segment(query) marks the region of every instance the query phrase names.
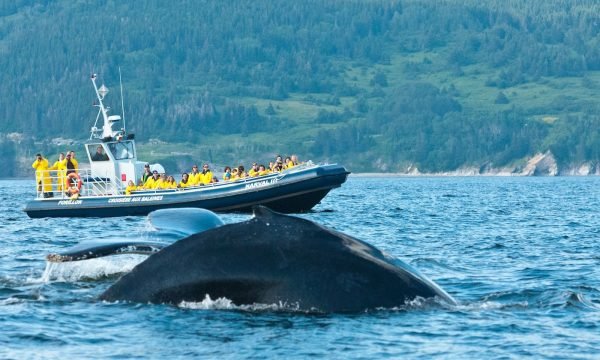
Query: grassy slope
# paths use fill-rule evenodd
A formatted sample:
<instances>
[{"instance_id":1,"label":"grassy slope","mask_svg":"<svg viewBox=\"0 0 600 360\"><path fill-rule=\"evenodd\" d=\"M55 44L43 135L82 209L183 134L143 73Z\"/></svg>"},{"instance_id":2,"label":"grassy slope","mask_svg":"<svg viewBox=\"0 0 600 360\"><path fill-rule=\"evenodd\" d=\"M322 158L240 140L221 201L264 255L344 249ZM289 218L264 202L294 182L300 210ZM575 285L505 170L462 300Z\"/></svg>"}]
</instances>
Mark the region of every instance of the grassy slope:
<instances>
[{"instance_id":1,"label":"grassy slope","mask_svg":"<svg viewBox=\"0 0 600 360\"><path fill-rule=\"evenodd\" d=\"M359 64L345 64L344 80L368 93L374 89L369 83L376 72L382 71L386 74L389 86L385 90L401 86L408 81L423 81L431 83L440 88L447 88L452 85L458 90L458 99L465 111L476 112L481 110L492 111L507 109L513 106L523 109L534 120L551 122L559 118L572 114L566 109L551 111L550 106L560 97L568 97L573 101L597 101L597 90L600 86L600 72L588 72L588 78L596 89L588 89L581 78L543 78L536 82L531 82L503 89L485 85L487 80L496 76L498 71L478 64L462 67L462 75L440 69L444 68L445 55L441 52L421 52L397 55L391 58L389 64L365 67ZM238 135L216 136L199 139L199 143L195 144L156 145L140 144L140 157L152 160L160 160L185 150L192 159L202 160L209 159L208 150L212 151L212 161L221 164L234 164L240 161L252 161L253 159L244 157L243 152L249 150L257 153L253 147L268 144L284 154L297 152L293 145L298 143L309 144L319 129L338 126L342 124L320 124L316 127L313 120L320 110L343 112L345 107L352 107L357 98L352 97L342 97L338 106L316 104L303 100L309 95L316 99L326 100L331 94L301 94L297 93L282 101L268 99L245 97L230 99L248 105L255 105L263 116L270 103L276 110L277 116L291 119L290 126L274 133L256 133L243 138ZM405 72L406 67L412 64L419 64L427 70L415 75ZM510 99L510 104L494 104L495 100L501 90ZM369 98L369 105L374 107L379 105L380 98ZM273 153L266 152L259 156L261 161L268 161ZM312 159L318 161L323 159Z\"/></svg>"}]
</instances>

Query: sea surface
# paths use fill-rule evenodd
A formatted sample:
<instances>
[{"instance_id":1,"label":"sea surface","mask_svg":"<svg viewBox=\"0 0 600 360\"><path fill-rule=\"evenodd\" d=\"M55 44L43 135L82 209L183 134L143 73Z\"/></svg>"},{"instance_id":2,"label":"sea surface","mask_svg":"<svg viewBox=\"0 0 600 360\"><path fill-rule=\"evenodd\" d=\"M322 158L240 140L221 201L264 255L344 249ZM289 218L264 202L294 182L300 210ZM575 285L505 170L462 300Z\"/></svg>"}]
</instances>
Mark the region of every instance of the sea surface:
<instances>
[{"instance_id":1,"label":"sea surface","mask_svg":"<svg viewBox=\"0 0 600 360\"><path fill-rule=\"evenodd\" d=\"M80 242L101 238L150 238L157 236L145 217L66 219L29 219L22 210L26 201L34 196L34 181L0 180L0 359L79 358L208 358L229 359L252 358L393 358L463 358L476 359L513 358L600 359L600 177L515 178L475 177L468 178L352 177L342 187L331 192L312 212L301 216L355 236L416 267L454 297L460 305L418 300L398 307L355 314L305 314L271 306L237 307L223 298L179 306L101 302L97 297L121 275L143 260L144 256L118 256L69 264L47 265L45 256ZM226 223L248 219L246 214L222 215Z\"/></svg>"}]
</instances>

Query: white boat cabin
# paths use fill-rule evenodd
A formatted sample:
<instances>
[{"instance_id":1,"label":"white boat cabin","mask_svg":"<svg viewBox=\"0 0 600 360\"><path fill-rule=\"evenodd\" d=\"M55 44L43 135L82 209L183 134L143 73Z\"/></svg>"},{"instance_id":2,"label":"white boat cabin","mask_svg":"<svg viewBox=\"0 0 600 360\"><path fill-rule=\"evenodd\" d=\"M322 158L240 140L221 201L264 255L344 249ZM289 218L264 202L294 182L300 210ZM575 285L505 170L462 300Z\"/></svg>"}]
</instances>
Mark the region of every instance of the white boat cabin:
<instances>
[{"instance_id":1,"label":"white boat cabin","mask_svg":"<svg viewBox=\"0 0 600 360\"><path fill-rule=\"evenodd\" d=\"M122 186L126 186L128 181L133 180L135 184L138 178L143 174L145 162L137 161L135 143L133 139L128 140L101 142L88 142L85 146L90 165L91 177L109 180L119 183L120 182Z\"/></svg>"},{"instance_id":2,"label":"white boat cabin","mask_svg":"<svg viewBox=\"0 0 600 360\"><path fill-rule=\"evenodd\" d=\"M118 188L125 188L130 179L135 183L142 176L146 162L138 161L136 151L135 143L133 134L126 134L123 111L123 118L119 115L108 115L110 108L104 105L103 100L110 90L103 84L99 89L96 84L96 75L92 74L91 78L99 103L96 105L99 109L95 124L91 129L90 139L85 146L86 151L90 165L91 177L98 180L106 181L113 184ZM158 164L153 164L150 168L164 174L164 168ZM102 118L103 125L101 129L95 127ZM118 125L123 122L122 127Z\"/></svg>"}]
</instances>

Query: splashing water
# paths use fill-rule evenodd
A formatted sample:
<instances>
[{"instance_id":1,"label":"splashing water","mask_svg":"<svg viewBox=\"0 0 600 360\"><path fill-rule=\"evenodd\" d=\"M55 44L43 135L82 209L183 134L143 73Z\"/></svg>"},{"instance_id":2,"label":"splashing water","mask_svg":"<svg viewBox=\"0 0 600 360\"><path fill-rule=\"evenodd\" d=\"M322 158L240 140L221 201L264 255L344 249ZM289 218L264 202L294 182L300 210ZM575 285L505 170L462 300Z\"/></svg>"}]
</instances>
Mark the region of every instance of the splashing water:
<instances>
[{"instance_id":1,"label":"splashing water","mask_svg":"<svg viewBox=\"0 0 600 360\"><path fill-rule=\"evenodd\" d=\"M82 261L56 263L52 262L46 262L46 267L41 277L36 280L30 280L31 283L69 282L86 281L90 281L107 277L113 277L130 271L137 265L145 260L148 256L140 255L119 255L108 257L91 259Z\"/></svg>"}]
</instances>

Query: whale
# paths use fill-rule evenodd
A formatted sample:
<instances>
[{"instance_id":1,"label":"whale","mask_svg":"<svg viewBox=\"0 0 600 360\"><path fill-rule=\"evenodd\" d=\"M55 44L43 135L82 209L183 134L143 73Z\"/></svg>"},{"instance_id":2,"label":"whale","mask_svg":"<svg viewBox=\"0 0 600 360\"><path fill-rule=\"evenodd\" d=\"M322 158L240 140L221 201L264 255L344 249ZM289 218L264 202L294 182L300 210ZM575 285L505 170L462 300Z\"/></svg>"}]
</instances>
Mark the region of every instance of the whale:
<instances>
[{"instance_id":1,"label":"whale","mask_svg":"<svg viewBox=\"0 0 600 360\"><path fill-rule=\"evenodd\" d=\"M435 283L404 262L388 255L368 243L341 232L303 218L281 214L262 206L253 207L254 216L246 221L221 225L216 214L207 211L194 220L210 225L201 225L202 230L151 253L149 257L119 279L100 295L101 300L112 302L119 301L177 305L183 302L201 302L208 297L212 299L227 298L235 305L278 304L301 311L331 313L359 312L374 309L400 307L417 298L435 298L450 304L456 304L455 300ZM166 217L177 215L166 213ZM103 251L103 257L110 251ZM161 218L162 223L170 223Z\"/></svg>"},{"instance_id":2,"label":"whale","mask_svg":"<svg viewBox=\"0 0 600 360\"><path fill-rule=\"evenodd\" d=\"M162 209L151 212L148 216L149 223L157 232L155 236L160 239L129 239L125 238L115 239L96 239L78 244L60 253L47 255L46 259L50 262L59 263L86 260L113 255L135 254L150 255L159 251L170 244L166 240L178 240L185 237L224 225L223 220L211 211L200 208L185 208L183 209Z\"/></svg>"}]
</instances>

